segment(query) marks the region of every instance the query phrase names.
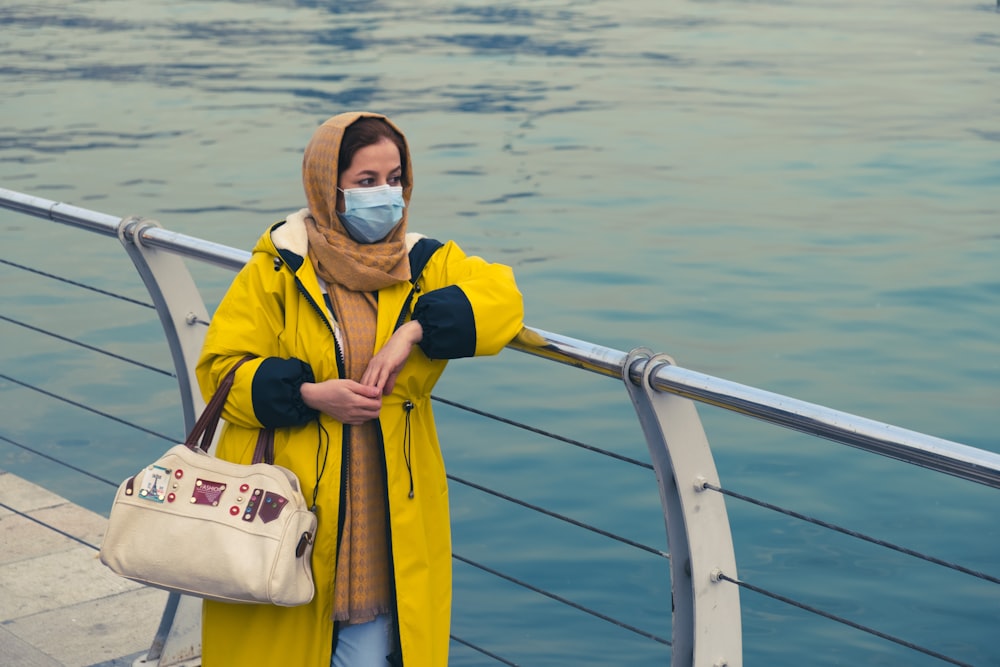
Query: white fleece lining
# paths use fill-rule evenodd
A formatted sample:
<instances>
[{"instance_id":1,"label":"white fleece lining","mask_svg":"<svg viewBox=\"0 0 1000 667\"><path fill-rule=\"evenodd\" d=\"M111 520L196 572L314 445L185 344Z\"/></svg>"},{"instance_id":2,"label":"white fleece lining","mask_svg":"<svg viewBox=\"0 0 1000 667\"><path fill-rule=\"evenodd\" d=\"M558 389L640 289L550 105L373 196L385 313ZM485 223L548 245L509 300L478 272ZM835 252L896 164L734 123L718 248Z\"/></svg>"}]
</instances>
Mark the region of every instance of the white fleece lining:
<instances>
[{"instance_id":1,"label":"white fleece lining","mask_svg":"<svg viewBox=\"0 0 1000 667\"><path fill-rule=\"evenodd\" d=\"M309 213L308 209L304 208L287 216L285 223L271 233L271 238L276 248L290 251L304 258L308 251L308 236L305 224L305 219Z\"/></svg>"}]
</instances>

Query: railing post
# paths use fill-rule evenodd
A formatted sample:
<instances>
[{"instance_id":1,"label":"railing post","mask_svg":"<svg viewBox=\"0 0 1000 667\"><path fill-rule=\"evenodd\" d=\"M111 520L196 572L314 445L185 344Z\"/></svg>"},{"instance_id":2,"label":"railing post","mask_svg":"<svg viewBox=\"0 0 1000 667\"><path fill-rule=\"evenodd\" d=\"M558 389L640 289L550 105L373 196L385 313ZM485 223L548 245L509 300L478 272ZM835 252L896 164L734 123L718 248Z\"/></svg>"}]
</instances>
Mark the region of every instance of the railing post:
<instances>
[{"instance_id":1,"label":"railing post","mask_svg":"<svg viewBox=\"0 0 1000 667\"><path fill-rule=\"evenodd\" d=\"M639 349L631 351L621 372L643 429L658 482L669 547L673 606L671 667L738 667L742 665L741 613L738 587L717 578L721 572L733 578L737 575L734 549L723 495L704 491L704 483L720 485L710 447L694 403L689 399L654 389L652 379L658 369L675 363L669 356L652 354L649 350ZM637 386L632 380L632 366L643 363L641 381Z\"/></svg>"},{"instance_id":2,"label":"railing post","mask_svg":"<svg viewBox=\"0 0 1000 667\"><path fill-rule=\"evenodd\" d=\"M205 404L193 373L205 337L205 328L209 315L195 283L182 258L175 254L143 245L142 234L147 229L161 226L156 221L131 217L123 219L119 226L118 236L136 267L154 303L166 336L177 376L186 430L191 430Z\"/></svg>"},{"instance_id":3,"label":"railing post","mask_svg":"<svg viewBox=\"0 0 1000 667\"><path fill-rule=\"evenodd\" d=\"M156 221L136 218L124 218L118 226L118 236L133 262L153 301L161 321L172 357L178 381L186 431L190 431L205 405L193 373L203 342L206 323L209 317L199 291L183 259L176 254L143 245L142 236L144 230L160 226ZM195 667L200 664L201 644L201 599L171 593L162 614L159 628L148 652L133 663L135 667L154 665L158 667Z\"/></svg>"}]
</instances>

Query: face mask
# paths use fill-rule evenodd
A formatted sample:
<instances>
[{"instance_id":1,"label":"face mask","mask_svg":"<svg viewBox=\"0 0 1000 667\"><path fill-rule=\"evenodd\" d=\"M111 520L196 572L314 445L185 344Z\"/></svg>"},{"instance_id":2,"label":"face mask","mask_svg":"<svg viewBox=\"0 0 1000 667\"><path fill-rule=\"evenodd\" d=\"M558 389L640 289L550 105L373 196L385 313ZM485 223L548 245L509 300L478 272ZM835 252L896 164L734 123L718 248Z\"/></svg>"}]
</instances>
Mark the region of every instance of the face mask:
<instances>
[{"instance_id":1,"label":"face mask","mask_svg":"<svg viewBox=\"0 0 1000 667\"><path fill-rule=\"evenodd\" d=\"M384 239L402 218L404 204L401 186L382 185L375 187L342 189L345 203L345 211L337 214L351 238L360 243L373 243Z\"/></svg>"}]
</instances>

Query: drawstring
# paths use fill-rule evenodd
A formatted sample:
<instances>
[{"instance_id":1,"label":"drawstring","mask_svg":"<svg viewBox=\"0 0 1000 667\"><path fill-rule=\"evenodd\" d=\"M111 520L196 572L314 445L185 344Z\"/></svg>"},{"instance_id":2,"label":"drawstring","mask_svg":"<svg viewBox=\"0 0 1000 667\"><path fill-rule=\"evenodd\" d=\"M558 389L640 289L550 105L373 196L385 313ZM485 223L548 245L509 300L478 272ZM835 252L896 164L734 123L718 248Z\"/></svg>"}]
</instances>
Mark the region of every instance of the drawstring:
<instances>
[{"instance_id":1,"label":"drawstring","mask_svg":"<svg viewBox=\"0 0 1000 667\"><path fill-rule=\"evenodd\" d=\"M317 418L318 440L315 463L316 475L316 482L313 492L311 511L315 512L317 507L317 500L320 482L325 472L329 451L330 436L321 422ZM414 484L411 460L411 447L412 443L411 432L410 414L414 407L412 401L406 400L402 407L406 411L403 448L404 459L407 467L410 487L408 497L414 499ZM320 454L323 450L322 463L320 463ZM323 436L325 436L325 449Z\"/></svg>"},{"instance_id":2,"label":"drawstring","mask_svg":"<svg viewBox=\"0 0 1000 667\"><path fill-rule=\"evenodd\" d=\"M316 483L313 490L311 511L315 513L317 509L317 499L321 480L326 468L330 444L330 435L317 417L318 434L318 440L315 463L316 475ZM321 466L320 462L320 452L323 447L323 436L326 435L326 445Z\"/></svg>"},{"instance_id":3,"label":"drawstring","mask_svg":"<svg viewBox=\"0 0 1000 667\"><path fill-rule=\"evenodd\" d=\"M411 444L412 446L410 414L415 405L409 400L407 400L401 405L405 411L405 423L403 449L404 459L408 470L410 487L408 496L410 499L414 498L414 485L411 458Z\"/></svg>"}]
</instances>

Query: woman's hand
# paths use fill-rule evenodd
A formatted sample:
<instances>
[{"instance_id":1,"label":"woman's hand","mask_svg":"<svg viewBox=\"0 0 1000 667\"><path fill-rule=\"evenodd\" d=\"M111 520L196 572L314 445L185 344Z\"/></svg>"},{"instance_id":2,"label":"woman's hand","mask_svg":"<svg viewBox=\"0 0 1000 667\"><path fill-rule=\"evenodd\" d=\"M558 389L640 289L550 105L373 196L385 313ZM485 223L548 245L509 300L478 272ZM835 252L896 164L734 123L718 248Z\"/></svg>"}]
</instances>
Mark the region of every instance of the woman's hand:
<instances>
[{"instance_id":1,"label":"woman's hand","mask_svg":"<svg viewBox=\"0 0 1000 667\"><path fill-rule=\"evenodd\" d=\"M304 402L308 406L332 417L342 423L356 425L377 418L381 407L381 396L389 394L414 345L422 339L423 330L418 321L411 321L400 327L378 353L371 360L360 383L347 379L329 380L317 383L303 383L300 390Z\"/></svg>"},{"instance_id":2,"label":"woman's hand","mask_svg":"<svg viewBox=\"0 0 1000 667\"><path fill-rule=\"evenodd\" d=\"M362 384L371 387L376 388L381 395L387 395L391 393L399 373L403 367L414 345L422 339L423 329L419 321L411 320L397 329L387 342L371 360L361 380Z\"/></svg>"},{"instance_id":3,"label":"woman's hand","mask_svg":"<svg viewBox=\"0 0 1000 667\"><path fill-rule=\"evenodd\" d=\"M359 383L349 379L336 379L315 383L303 383L300 389L303 400L306 405L332 417L342 423L356 425L377 418L381 407L381 397L379 388Z\"/></svg>"}]
</instances>

